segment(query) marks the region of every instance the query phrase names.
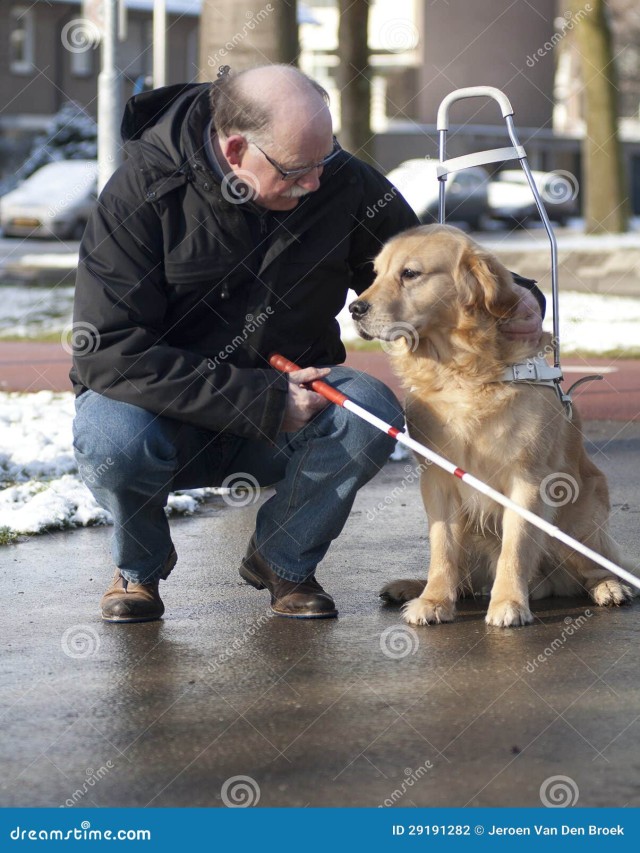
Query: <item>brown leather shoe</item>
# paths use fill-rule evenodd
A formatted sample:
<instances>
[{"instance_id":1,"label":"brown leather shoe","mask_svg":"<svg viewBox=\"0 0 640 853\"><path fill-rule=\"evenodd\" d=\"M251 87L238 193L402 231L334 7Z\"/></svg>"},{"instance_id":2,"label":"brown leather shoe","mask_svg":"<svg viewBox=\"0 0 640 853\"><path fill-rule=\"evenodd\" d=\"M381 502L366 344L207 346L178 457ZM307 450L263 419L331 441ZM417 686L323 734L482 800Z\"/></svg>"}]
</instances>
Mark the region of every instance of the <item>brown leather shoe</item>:
<instances>
[{"instance_id":1,"label":"brown leather shoe","mask_svg":"<svg viewBox=\"0 0 640 853\"><path fill-rule=\"evenodd\" d=\"M257 589L268 589L271 595L271 610L277 615L292 618L308 619L317 618L333 618L338 616L334 601L330 595L324 591L313 575L301 582L288 581L275 574L258 552L254 537L252 537L239 571L242 578L249 584Z\"/></svg>"},{"instance_id":2,"label":"brown leather shoe","mask_svg":"<svg viewBox=\"0 0 640 853\"><path fill-rule=\"evenodd\" d=\"M102 598L100 603L103 621L126 623L153 621L160 619L164 612L164 605L159 594L159 580L167 578L177 561L176 550L172 550L164 566L161 574L153 580L147 583L131 583L124 578L117 568L111 584Z\"/></svg>"}]
</instances>

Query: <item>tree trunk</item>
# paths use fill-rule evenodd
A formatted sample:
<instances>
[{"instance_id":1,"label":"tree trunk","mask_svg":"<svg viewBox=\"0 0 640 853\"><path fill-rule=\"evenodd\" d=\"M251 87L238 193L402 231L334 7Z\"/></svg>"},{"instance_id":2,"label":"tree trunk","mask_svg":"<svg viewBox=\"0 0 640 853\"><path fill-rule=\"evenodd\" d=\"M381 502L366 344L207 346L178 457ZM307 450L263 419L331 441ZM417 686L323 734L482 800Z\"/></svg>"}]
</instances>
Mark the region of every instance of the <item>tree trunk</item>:
<instances>
[{"instance_id":1,"label":"tree trunk","mask_svg":"<svg viewBox=\"0 0 640 853\"><path fill-rule=\"evenodd\" d=\"M337 80L341 95L341 142L344 148L368 162L373 162L372 151L372 135L370 123L371 95L368 37L368 23L370 0L338 0L339 19L338 38L338 50L339 62Z\"/></svg>"},{"instance_id":2,"label":"tree trunk","mask_svg":"<svg viewBox=\"0 0 640 853\"><path fill-rule=\"evenodd\" d=\"M276 32L279 57L276 61L284 64L297 65L300 52L299 35L297 17L297 0L272 0L272 4L276 18Z\"/></svg>"},{"instance_id":3,"label":"tree trunk","mask_svg":"<svg viewBox=\"0 0 640 853\"><path fill-rule=\"evenodd\" d=\"M628 199L623 178L623 163L618 131L617 89L610 30L604 0L592 0L585 6L582 0L572 0L572 14L575 25L576 42L580 56L584 93L585 137L583 143L583 177L585 229L587 233L618 233L626 230L628 221Z\"/></svg>"},{"instance_id":4,"label":"tree trunk","mask_svg":"<svg viewBox=\"0 0 640 853\"><path fill-rule=\"evenodd\" d=\"M256 65L272 63L297 64L299 52L297 13L297 0L270 0L258 8L254 0L203 0L200 23L200 77L201 81L214 80L220 66L229 65L234 73Z\"/></svg>"}]
</instances>

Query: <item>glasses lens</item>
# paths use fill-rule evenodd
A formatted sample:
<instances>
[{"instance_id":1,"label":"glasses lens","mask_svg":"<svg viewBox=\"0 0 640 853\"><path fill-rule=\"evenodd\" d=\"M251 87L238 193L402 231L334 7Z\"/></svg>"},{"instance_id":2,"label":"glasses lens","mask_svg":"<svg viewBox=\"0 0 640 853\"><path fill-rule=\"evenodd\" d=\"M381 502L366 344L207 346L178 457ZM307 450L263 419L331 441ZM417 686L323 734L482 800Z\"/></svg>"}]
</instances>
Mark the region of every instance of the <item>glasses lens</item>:
<instances>
[{"instance_id":1,"label":"glasses lens","mask_svg":"<svg viewBox=\"0 0 640 853\"><path fill-rule=\"evenodd\" d=\"M322 168L332 160L341 150L338 140L334 138L333 148L332 152L321 161L313 166L295 170L283 170L285 173L287 178L297 178L308 174L318 168Z\"/></svg>"}]
</instances>

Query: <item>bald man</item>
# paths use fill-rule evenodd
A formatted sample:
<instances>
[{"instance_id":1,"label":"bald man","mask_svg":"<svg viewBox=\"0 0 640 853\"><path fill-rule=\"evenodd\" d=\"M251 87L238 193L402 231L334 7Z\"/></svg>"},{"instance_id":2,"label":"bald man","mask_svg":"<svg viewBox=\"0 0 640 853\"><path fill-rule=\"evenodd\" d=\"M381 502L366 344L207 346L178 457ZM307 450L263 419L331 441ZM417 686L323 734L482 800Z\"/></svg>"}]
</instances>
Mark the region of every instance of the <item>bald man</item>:
<instances>
[{"instance_id":1,"label":"bald man","mask_svg":"<svg viewBox=\"0 0 640 853\"><path fill-rule=\"evenodd\" d=\"M316 568L346 522L357 491L381 468L393 448L393 440L303 386L322 377L385 420L402 427L402 408L388 388L368 375L340 366L346 356L336 319L350 288L362 293L374 279L371 261L386 240L417 222L406 202L377 171L341 149L333 134L327 95L317 83L289 66L267 66L220 78L215 83L169 87L135 96L127 105L122 128L127 158L105 187L81 243L74 314L75 342L72 378L77 397L73 440L80 473L97 501L113 515L115 575L101 602L103 620L126 623L159 619L165 611L158 587L177 563L165 509L170 491L216 485L274 486L274 493L258 510L255 529L238 571L252 587L268 590L274 614L303 619L336 617L336 604L315 578ZM524 282L522 310L510 328L511 335L539 336L541 324L533 283ZM269 367L268 358L277 351L303 367L287 377Z\"/></svg>"}]
</instances>

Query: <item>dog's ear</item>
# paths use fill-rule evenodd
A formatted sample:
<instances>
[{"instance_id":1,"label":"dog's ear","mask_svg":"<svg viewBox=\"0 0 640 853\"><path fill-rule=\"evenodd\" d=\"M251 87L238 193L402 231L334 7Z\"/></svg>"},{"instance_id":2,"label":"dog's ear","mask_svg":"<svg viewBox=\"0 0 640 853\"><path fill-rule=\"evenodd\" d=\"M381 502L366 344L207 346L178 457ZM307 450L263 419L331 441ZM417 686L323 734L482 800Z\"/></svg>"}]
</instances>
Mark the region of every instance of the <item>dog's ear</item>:
<instances>
[{"instance_id":1,"label":"dog's ear","mask_svg":"<svg viewBox=\"0 0 640 853\"><path fill-rule=\"evenodd\" d=\"M464 308L471 311L483 310L496 318L503 319L509 317L518 303L518 298L513 288L511 275L501 263L492 255L472 247L465 247L459 261L456 280L459 300Z\"/></svg>"}]
</instances>

